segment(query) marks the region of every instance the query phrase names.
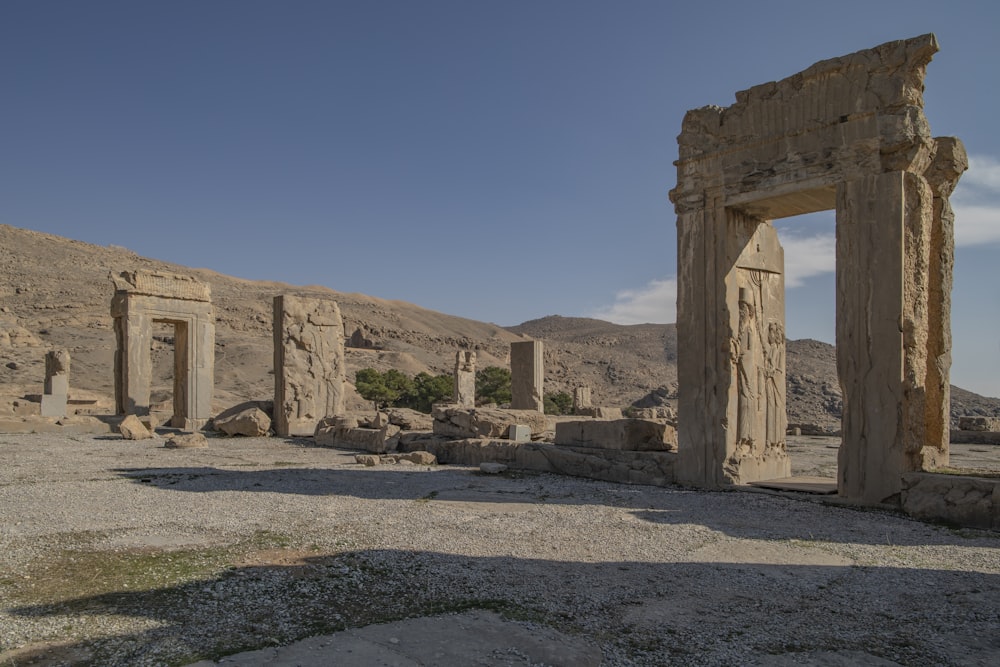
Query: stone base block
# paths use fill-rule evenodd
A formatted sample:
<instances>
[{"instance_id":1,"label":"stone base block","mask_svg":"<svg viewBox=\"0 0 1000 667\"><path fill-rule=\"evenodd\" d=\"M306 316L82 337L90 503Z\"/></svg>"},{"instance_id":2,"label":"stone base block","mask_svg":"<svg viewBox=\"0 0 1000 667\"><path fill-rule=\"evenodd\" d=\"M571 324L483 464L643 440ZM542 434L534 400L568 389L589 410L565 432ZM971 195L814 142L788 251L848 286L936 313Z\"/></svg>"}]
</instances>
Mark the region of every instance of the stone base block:
<instances>
[{"instance_id":1,"label":"stone base block","mask_svg":"<svg viewBox=\"0 0 1000 667\"><path fill-rule=\"evenodd\" d=\"M914 472L902 474L901 506L904 512L918 519L944 522L955 525L989 530L1000 531L1000 479L924 472Z\"/></svg>"},{"instance_id":2,"label":"stone base block","mask_svg":"<svg viewBox=\"0 0 1000 667\"><path fill-rule=\"evenodd\" d=\"M63 394L42 394L40 404L40 415L46 417L65 417L67 413L67 395Z\"/></svg>"},{"instance_id":3,"label":"stone base block","mask_svg":"<svg viewBox=\"0 0 1000 667\"><path fill-rule=\"evenodd\" d=\"M611 421L597 421L591 420L565 421L556 424L554 444L614 450L635 451L672 451L677 449L677 437L676 430L664 422L640 419L620 419Z\"/></svg>"}]
</instances>

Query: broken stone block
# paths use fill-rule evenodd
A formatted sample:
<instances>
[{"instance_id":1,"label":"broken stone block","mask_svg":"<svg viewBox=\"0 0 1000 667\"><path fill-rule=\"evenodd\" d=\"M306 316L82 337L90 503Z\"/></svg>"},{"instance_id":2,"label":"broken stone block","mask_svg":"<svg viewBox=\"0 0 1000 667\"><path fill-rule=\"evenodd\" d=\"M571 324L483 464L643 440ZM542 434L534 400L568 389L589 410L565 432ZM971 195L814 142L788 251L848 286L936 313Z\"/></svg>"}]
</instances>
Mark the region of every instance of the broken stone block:
<instances>
[{"instance_id":1,"label":"broken stone block","mask_svg":"<svg viewBox=\"0 0 1000 667\"><path fill-rule=\"evenodd\" d=\"M129 440L136 440L147 439L153 437L149 430L145 427L137 416L133 415L127 415L118 426L118 429L123 438Z\"/></svg>"},{"instance_id":2,"label":"broken stone block","mask_svg":"<svg viewBox=\"0 0 1000 667\"><path fill-rule=\"evenodd\" d=\"M381 456L370 454L356 454L355 459L356 463L369 467L377 466L381 464Z\"/></svg>"},{"instance_id":3,"label":"broken stone block","mask_svg":"<svg viewBox=\"0 0 1000 667\"><path fill-rule=\"evenodd\" d=\"M407 408L393 408L386 411L390 423L400 427L402 430L411 431L431 431L433 427L433 418L431 415Z\"/></svg>"},{"instance_id":4,"label":"broken stone block","mask_svg":"<svg viewBox=\"0 0 1000 667\"><path fill-rule=\"evenodd\" d=\"M164 448L179 449L208 448L208 442L204 435L200 433L189 433L187 434L178 434L171 437L164 444Z\"/></svg>"},{"instance_id":5,"label":"broken stone block","mask_svg":"<svg viewBox=\"0 0 1000 667\"><path fill-rule=\"evenodd\" d=\"M531 439L531 428L522 424L513 424L509 426L508 435L507 434L508 439L517 442L529 442Z\"/></svg>"},{"instance_id":6,"label":"broken stone block","mask_svg":"<svg viewBox=\"0 0 1000 667\"><path fill-rule=\"evenodd\" d=\"M504 410L492 408L461 408L452 404L434 406L433 413L434 420L433 427L433 434L456 438L476 438L480 437L507 438L510 426L519 424L526 425L534 434L545 431L546 421L544 413L532 410Z\"/></svg>"},{"instance_id":7,"label":"broken stone block","mask_svg":"<svg viewBox=\"0 0 1000 667\"><path fill-rule=\"evenodd\" d=\"M396 458L400 461L406 460L417 465L435 465L437 462L436 456L430 452L422 451L416 451L403 454Z\"/></svg>"},{"instance_id":8,"label":"broken stone block","mask_svg":"<svg viewBox=\"0 0 1000 667\"><path fill-rule=\"evenodd\" d=\"M319 421L314 434L314 443L320 446L360 449L379 454L395 450L398 442L399 427L388 423L383 427L378 429L366 428L350 425L358 423L354 419L332 418L327 418Z\"/></svg>"},{"instance_id":9,"label":"broken stone block","mask_svg":"<svg viewBox=\"0 0 1000 667\"><path fill-rule=\"evenodd\" d=\"M239 436L258 437L265 436L270 432L271 420L269 416L255 404L250 404L242 404L222 413L213 420L215 430L231 436L241 435Z\"/></svg>"}]
</instances>

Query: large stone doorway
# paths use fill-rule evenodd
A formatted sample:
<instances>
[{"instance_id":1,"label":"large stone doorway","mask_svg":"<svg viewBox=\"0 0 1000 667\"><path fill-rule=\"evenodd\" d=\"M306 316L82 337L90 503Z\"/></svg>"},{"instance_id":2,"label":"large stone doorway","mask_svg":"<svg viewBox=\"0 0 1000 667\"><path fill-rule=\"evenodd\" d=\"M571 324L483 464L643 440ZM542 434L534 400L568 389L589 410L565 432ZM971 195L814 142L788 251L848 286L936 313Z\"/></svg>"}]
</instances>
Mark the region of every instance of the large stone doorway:
<instances>
[{"instance_id":1,"label":"large stone doorway","mask_svg":"<svg viewBox=\"0 0 1000 667\"><path fill-rule=\"evenodd\" d=\"M192 278L163 272L133 271L111 276L115 286L111 309L116 337L115 376L116 412L122 414L149 415L153 370L150 352L153 335L153 323L166 323L173 328L174 361L173 376L173 407L172 426L190 430L202 428L211 417L211 404L213 391L215 318L208 286Z\"/></svg>"},{"instance_id":2,"label":"large stone doorway","mask_svg":"<svg viewBox=\"0 0 1000 667\"><path fill-rule=\"evenodd\" d=\"M706 107L688 112L679 136L678 185L671 193L678 217L679 480L705 486L740 484L789 474L785 448L784 305L784 256L771 220L807 213L835 209L837 236L837 326L838 373L844 400L843 439L838 461L838 493L867 504L887 501L900 491L902 473L947 464L950 348L950 292L953 249L952 216L948 198L967 164L962 144L955 138L932 138L923 111L923 74L938 46L931 34L818 63L794 76L737 93L737 103L727 108Z\"/></svg>"}]
</instances>

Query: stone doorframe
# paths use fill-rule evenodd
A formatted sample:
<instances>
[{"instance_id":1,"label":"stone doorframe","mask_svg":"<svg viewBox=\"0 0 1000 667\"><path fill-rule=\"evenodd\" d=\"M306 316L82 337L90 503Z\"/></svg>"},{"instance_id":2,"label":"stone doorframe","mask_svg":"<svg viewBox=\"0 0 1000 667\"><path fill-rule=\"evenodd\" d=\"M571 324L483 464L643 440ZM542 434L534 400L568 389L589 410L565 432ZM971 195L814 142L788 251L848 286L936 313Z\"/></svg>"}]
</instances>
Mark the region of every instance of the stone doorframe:
<instances>
[{"instance_id":1,"label":"stone doorframe","mask_svg":"<svg viewBox=\"0 0 1000 667\"><path fill-rule=\"evenodd\" d=\"M115 287L111 308L116 338L115 380L116 414L149 415L152 372L151 350L153 322L163 322L174 326L174 386L172 426L189 430L201 429L210 420L214 378L215 315L210 296L210 287L190 277L170 273L139 270L110 275Z\"/></svg>"},{"instance_id":2,"label":"stone doorframe","mask_svg":"<svg viewBox=\"0 0 1000 667\"><path fill-rule=\"evenodd\" d=\"M838 494L862 503L890 502L901 489L900 474L947 464L949 431L950 307L953 255L953 216L948 199L968 163L961 142L954 138L932 138L922 107L925 69L939 45L930 34L818 63L797 75L739 92L730 108L706 107L687 112L678 141L677 186L670 194L677 214L678 278L679 482L714 487L789 475L785 445L784 306L783 253L771 220L829 209L836 210L837 365L843 397L843 440L838 459Z\"/></svg>"}]
</instances>

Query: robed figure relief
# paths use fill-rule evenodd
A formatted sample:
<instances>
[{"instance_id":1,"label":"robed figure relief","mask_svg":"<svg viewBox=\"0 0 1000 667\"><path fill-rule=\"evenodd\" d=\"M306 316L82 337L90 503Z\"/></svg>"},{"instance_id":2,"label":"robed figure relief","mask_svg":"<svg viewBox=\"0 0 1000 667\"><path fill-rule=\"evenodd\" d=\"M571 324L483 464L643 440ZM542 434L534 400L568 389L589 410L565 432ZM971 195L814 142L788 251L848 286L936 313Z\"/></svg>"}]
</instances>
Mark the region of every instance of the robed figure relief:
<instances>
[{"instance_id":1,"label":"robed figure relief","mask_svg":"<svg viewBox=\"0 0 1000 667\"><path fill-rule=\"evenodd\" d=\"M775 446L784 442L783 424L780 416L785 411L785 406L781 391L785 379L784 370L784 348L785 338L782 323L775 321L768 323L766 357L764 373L765 377L766 411L766 435L765 440L768 446Z\"/></svg>"},{"instance_id":2,"label":"robed figure relief","mask_svg":"<svg viewBox=\"0 0 1000 667\"><path fill-rule=\"evenodd\" d=\"M756 414L756 404L757 394L755 383L757 376L757 365L755 357L757 350L756 338L757 334L756 327L757 315L749 290L741 288L739 292L739 317L738 334L733 346L733 353L737 376L738 399L737 412L737 443L752 447L755 436L754 429Z\"/></svg>"}]
</instances>

